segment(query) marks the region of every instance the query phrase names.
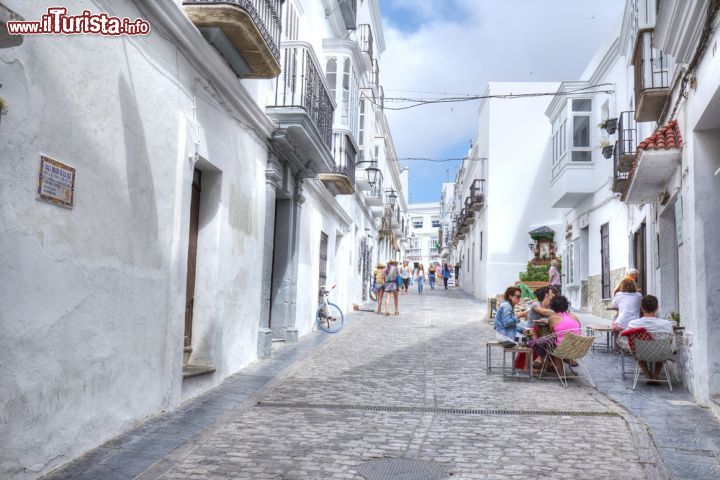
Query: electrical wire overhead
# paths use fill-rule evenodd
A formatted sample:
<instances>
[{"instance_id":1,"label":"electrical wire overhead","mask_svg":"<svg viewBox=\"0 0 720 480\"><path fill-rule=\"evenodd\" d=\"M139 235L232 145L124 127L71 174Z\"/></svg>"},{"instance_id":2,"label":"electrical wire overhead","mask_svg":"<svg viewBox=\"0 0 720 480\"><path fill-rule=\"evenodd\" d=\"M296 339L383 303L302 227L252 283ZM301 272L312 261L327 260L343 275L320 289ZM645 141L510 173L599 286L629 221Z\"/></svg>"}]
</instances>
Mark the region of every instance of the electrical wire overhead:
<instances>
[{"instance_id":1,"label":"electrical wire overhead","mask_svg":"<svg viewBox=\"0 0 720 480\"><path fill-rule=\"evenodd\" d=\"M599 93L610 94L614 93L614 89L610 88L604 89L601 87L614 87L613 83L602 83L576 89L564 91L544 92L538 92L515 94L471 95L461 96L430 98L390 97L383 98L384 102L407 103L411 105L406 105L394 107L384 105L384 103L379 103L373 98L363 92L363 96L373 104L386 110L391 110L396 111L409 109L432 104L455 103L486 99L509 99L528 98L546 96L566 96L580 94L592 94Z\"/></svg>"}]
</instances>

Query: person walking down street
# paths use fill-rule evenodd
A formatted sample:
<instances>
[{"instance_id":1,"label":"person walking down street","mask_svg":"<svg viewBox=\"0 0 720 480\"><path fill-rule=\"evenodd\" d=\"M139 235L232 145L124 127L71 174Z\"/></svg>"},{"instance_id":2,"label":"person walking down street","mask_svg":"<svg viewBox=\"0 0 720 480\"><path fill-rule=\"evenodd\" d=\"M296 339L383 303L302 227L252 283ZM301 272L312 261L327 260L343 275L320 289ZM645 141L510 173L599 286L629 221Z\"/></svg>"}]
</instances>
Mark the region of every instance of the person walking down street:
<instances>
[{"instance_id":1,"label":"person walking down street","mask_svg":"<svg viewBox=\"0 0 720 480\"><path fill-rule=\"evenodd\" d=\"M435 273L435 268L433 264L429 264L428 275L428 279L431 290L435 290L435 282L436 278Z\"/></svg>"},{"instance_id":2,"label":"person walking down street","mask_svg":"<svg viewBox=\"0 0 720 480\"><path fill-rule=\"evenodd\" d=\"M423 289L425 278L425 273L424 268L422 264L421 263L418 267L415 278L416 284L417 282L418 293L421 294L423 293Z\"/></svg>"},{"instance_id":3,"label":"person walking down street","mask_svg":"<svg viewBox=\"0 0 720 480\"><path fill-rule=\"evenodd\" d=\"M445 291L446 290L448 289L448 281L451 276L451 274L449 266L445 263L442 270L442 274Z\"/></svg>"},{"instance_id":4,"label":"person walking down street","mask_svg":"<svg viewBox=\"0 0 720 480\"><path fill-rule=\"evenodd\" d=\"M386 308L386 316L390 316L390 297L394 297L395 315L399 315L398 306L398 294L399 294L397 281L399 277L397 262L397 260L390 260L387 267L384 272L384 273Z\"/></svg>"},{"instance_id":5,"label":"person walking down street","mask_svg":"<svg viewBox=\"0 0 720 480\"><path fill-rule=\"evenodd\" d=\"M384 273L386 266L383 262L379 262L376 267L374 272L375 284L374 288L376 293L378 303L376 313L382 313L382 303L384 292L384 285L385 281Z\"/></svg>"},{"instance_id":6,"label":"person walking down street","mask_svg":"<svg viewBox=\"0 0 720 480\"><path fill-rule=\"evenodd\" d=\"M549 285L555 288L559 295L561 293L561 279L560 274L557 268L557 260L552 260L551 265L548 272L549 278Z\"/></svg>"},{"instance_id":7,"label":"person walking down street","mask_svg":"<svg viewBox=\"0 0 720 480\"><path fill-rule=\"evenodd\" d=\"M437 282L440 282L440 280L442 277L442 265L441 267L440 263L436 263L435 268L435 274Z\"/></svg>"},{"instance_id":8,"label":"person walking down street","mask_svg":"<svg viewBox=\"0 0 720 480\"><path fill-rule=\"evenodd\" d=\"M402 281L402 285L407 295L410 282L410 278L411 274L408 262L407 260L404 260L402 266L399 271Z\"/></svg>"}]
</instances>

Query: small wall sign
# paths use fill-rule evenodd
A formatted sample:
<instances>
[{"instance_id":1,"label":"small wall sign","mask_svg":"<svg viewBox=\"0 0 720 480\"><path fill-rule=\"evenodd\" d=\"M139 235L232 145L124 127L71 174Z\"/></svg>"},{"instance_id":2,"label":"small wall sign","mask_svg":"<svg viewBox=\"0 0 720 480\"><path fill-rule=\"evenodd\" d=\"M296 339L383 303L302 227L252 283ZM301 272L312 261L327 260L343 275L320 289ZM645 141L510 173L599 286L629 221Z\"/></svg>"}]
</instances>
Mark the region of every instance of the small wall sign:
<instances>
[{"instance_id":1,"label":"small wall sign","mask_svg":"<svg viewBox=\"0 0 720 480\"><path fill-rule=\"evenodd\" d=\"M63 207L72 208L74 203L74 192L75 168L69 166L45 156L41 156L40 170L38 178L38 198L40 199Z\"/></svg>"}]
</instances>

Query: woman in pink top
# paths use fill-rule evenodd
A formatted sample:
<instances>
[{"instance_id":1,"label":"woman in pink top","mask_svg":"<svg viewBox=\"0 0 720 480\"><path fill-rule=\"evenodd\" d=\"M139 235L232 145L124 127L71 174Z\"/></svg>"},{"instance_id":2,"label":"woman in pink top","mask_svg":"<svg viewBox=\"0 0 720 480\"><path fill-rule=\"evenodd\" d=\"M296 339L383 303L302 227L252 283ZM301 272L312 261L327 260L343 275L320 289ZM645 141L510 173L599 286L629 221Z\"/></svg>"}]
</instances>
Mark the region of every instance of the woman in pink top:
<instances>
[{"instance_id":1,"label":"woman in pink top","mask_svg":"<svg viewBox=\"0 0 720 480\"><path fill-rule=\"evenodd\" d=\"M573 314L569 312L569 302L565 296L560 295L553 298L550 304L550 308L556 313L548 319L549 326L556 335L558 346L564 339L565 335L569 332L577 335L581 335L581 325L579 319ZM558 359L553 358L553 362L557 361L556 369L562 367ZM570 364L575 367L576 362L572 361Z\"/></svg>"}]
</instances>

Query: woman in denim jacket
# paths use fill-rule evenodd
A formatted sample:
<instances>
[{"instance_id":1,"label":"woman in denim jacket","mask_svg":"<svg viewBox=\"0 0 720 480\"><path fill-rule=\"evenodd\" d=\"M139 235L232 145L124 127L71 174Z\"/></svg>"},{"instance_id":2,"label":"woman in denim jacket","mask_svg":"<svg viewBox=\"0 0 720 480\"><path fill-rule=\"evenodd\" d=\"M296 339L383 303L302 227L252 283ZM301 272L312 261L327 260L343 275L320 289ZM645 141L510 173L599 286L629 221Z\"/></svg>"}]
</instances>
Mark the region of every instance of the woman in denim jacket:
<instances>
[{"instance_id":1,"label":"woman in denim jacket","mask_svg":"<svg viewBox=\"0 0 720 480\"><path fill-rule=\"evenodd\" d=\"M522 312L516 316L514 312L514 306L520 302L521 296L520 289L514 286L507 288L504 294L505 301L500 306L497 311L495 318L495 329L498 336L503 337L503 340L514 342L517 335L527 328L527 324L518 319L527 317L528 312Z\"/></svg>"}]
</instances>

